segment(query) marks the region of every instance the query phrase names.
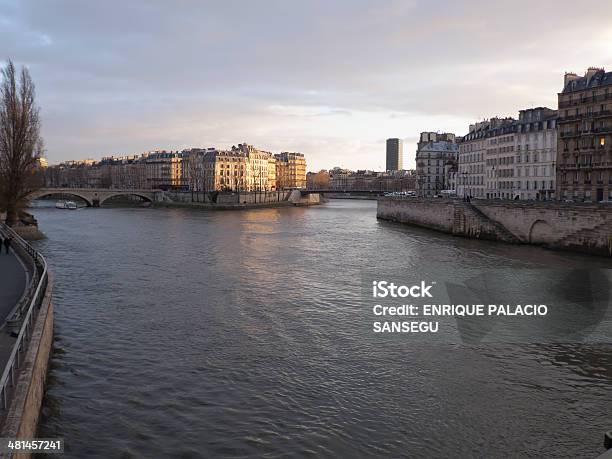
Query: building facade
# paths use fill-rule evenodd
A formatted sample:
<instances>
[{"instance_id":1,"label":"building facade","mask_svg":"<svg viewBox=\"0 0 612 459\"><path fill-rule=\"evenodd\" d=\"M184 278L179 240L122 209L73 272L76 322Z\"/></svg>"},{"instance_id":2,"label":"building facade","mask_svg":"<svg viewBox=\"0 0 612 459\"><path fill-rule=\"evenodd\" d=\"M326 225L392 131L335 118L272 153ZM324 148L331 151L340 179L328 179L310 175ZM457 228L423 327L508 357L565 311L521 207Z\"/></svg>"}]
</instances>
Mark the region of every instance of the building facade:
<instances>
[{"instance_id":1,"label":"building facade","mask_svg":"<svg viewBox=\"0 0 612 459\"><path fill-rule=\"evenodd\" d=\"M227 150L219 150L215 148L193 148L180 151L156 151L128 157L106 157L99 161L73 161L50 167L41 172L45 185L52 187L71 187L137 189L165 189L199 191L274 191L281 188L306 188L306 161L303 154L286 152L277 155L257 149L250 145L244 143Z\"/></svg>"},{"instance_id":2,"label":"building facade","mask_svg":"<svg viewBox=\"0 0 612 459\"><path fill-rule=\"evenodd\" d=\"M492 118L469 126L469 133L459 141L459 151L457 181L457 195L461 197L488 199L504 197L510 199L513 187L514 143L514 134L517 128L517 120L510 118Z\"/></svg>"},{"instance_id":3,"label":"building facade","mask_svg":"<svg viewBox=\"0 0 612 459\"><path fill-rule=\"evenodd\" d=\"M485 198L485 172L486 140L485 136L492 123L488 120L470 125L468 134L461 138L459 142L457 189L457 195L461 197L470 197Z\"/></svg>"},{"instance_id":4,"label":"building facade","mask_svg":"<svg viewBox=\"0 0 612 459\"><path fill-rule=\"evenodd\" d=\"M459 148L458 195L486 199L541 200L555 199L557 135L557 111L544 107L520 110L518 120L513 118L493 118L470 126L469 133L461 139Z\"/></svg>"},{"instance_id":5,"label":"building facade","mask_svg":"<svg viewBox=\"0 0 612 459\"><path fill-rule=\"evenodd\" d=\"M557 111L543 107L520 110L516 131L514 135L514 186L509 194L507 186L497 191L501 197L524 200L545 200L556 199L556 165L557 143Z\"/></svg>"},{"instance_id":6,"label":"building facade","mask_svg":"<svg viewBox=\"0 0 612 459\"><path fill-rule=\"evenodd\" d=\"M229 151L220 151L216 150L207 153L203 158L204 184L204 191L227 191L231 190L238 191L251 191L252 185L248 171L247 161L247 157L245 153L233 150Z\"/></svg>"},{"instance_id":7,"label":"building facade","mask_svg":"<svg viewBox=\"0 0 612 459\"><path fill-rule=\"evenodd\" d=\"M298 189L306 188L306 161L303 153L283 152L282 153L275 155L276 165L276 173L277 189L300 188Z\"/></svg>"},{"instance_id":8,"label":"building facade","mask_svg":"<svg viewBox=\"0 0 612 459\"><path fill-rule=\"evenodd\" d=\"M401 139L395 138L390 138L386 140L386 171L397 171L403 169L403 143Z\"/></svg>"},{"instance_id":9,"label":"building facade","mask_svg":"<svg viewBox=\"0 0 612 459\"><path fill-rule=\"evenodd\" d=\"M517 128L517 121L511 118L506 118L498 125L487 131L485 138L485 182L484 197L488 199L493 199L497 198L506 199L512 199L514 195L514 165L515 161L514 152L516 139L515 135Z\"/></svg>"},{"instance_id":10,"label":"building facade","mask_svg":"<svg viewBox=\"0 0 612 459\"><path fill-rule=\"evenodd\" d=\"M572 201L589 202L612 201L612 72L607 72L603 69L589 68L584 76L580 77L573 73L565 73L563 90L558 95L558 101L557 172L556 189L557 199Z\"/></svg>"},{"instance_id":11,"label":"building facade","mask_svg":"<svg viewBox=\"0 0 612 459\"><path fill-rule=\"evenodd\" d=\"M444 190L451 192L457 190L454 188L456 180L458 152L459 148L457 143L455 134L450 133L422 132L418 143L416 155L416 175L417 195L423 197L432 197L437 195Z\"/></svg>"},{"instance_id":12,"label":"building facade","mask_svg":"<svg viewBox=\"0 0 612 459\"><path fill-rule=\"evenodd\" d=\"M340 192L360 191L387 192L414 191L416 186L416 178L414 170L405 170L380 172L368 170L360 170L356 171L335 167L329 171L329 187Z\"/></svg>"},{"instance_id":13,"label":"building facade","mask_svg":"<svg viewBox=\"0 0 612 459\"><path fill-rule=\"evenodd\" d=\"M182 174L183 166L182 167L183 156L177 151L167 151L163 150L145 154L143 158L145 174L145 188L150 189L177 189L187 186L186 179Z\"/></svg>"}]
</instances>

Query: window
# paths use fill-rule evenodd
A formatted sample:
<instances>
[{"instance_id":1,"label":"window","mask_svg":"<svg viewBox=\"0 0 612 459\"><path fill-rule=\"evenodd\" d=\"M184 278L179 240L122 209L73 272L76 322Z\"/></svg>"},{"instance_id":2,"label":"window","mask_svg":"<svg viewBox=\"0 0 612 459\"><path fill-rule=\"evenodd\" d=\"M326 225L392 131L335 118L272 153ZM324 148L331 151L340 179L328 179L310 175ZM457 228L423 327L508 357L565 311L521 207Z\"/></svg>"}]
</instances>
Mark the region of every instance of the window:
<instances>
[{"instance_id":1,"label":"window","mask_svg":"<svg viewBox=\"0 0 612 459\"><path fill-rule=\"evenodd\" d=\"M599 145L600 143L600 147L604 147L605 145L605 137L601 137L600 140Z\"/></svg>"}]
</instances>

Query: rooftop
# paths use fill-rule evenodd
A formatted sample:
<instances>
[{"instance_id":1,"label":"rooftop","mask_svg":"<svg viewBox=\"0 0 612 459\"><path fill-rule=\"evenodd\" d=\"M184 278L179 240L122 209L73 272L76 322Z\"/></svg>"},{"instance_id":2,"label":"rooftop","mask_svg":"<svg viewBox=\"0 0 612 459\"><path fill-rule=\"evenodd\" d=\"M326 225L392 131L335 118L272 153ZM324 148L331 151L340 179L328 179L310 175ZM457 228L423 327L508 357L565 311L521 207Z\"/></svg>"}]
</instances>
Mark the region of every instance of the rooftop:
<instances>
[{"instance_id":1,"label":"rooftop","mask_svg":"<svg viewBox=\"0 0 612 459\"><path fill-rule=\"evenodd\" d=\"M420 151L443 151L458 152L458 144L454 142L444 141L433 141L429 142L423 143L419 150Z\"/></svg>"},{"instance_id":2,"label":"rooftop","mask_svg":"<svg viewBox=\"0 0 612 459\"><path fill-rule=\"evenodd\" d=\"M605 69L589 68L583 77L579 77L575 74L571 73L566 73L565 78L564 87L562 93L566 93L575 92L602 86L608 86L612 85L612 72L605 72Z\"/></svg>"}]
</instances>

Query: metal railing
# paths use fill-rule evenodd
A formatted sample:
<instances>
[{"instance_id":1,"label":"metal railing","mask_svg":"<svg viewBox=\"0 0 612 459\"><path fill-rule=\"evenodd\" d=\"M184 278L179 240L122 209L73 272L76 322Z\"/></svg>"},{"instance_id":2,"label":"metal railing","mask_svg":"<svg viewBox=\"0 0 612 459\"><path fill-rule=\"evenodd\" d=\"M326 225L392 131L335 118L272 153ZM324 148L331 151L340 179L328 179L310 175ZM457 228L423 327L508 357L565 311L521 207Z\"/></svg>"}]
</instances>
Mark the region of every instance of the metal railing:
<instances>
[{"instance_id":1,"label":"metal railing","mask_svg":"<svg viewBox=\"0 0 612 459\"><path fill-rule=\"evenodd\" d=\"M13 230L4 224L0 222L0 230L5 236L10 236L17 249L30 258L34 265L34 272L26 289L26 293L19 304L13 310L7 319L7 326L10 320L14 325L20 324L13 348L0 379L0 389L2 409L6 411L8 404L8 389L15 386L16 374L28 346L28 342L32 334L36 313L40 308L48 286L49 278L46 261L42 255Z\"/></svg>"}]
</instances>

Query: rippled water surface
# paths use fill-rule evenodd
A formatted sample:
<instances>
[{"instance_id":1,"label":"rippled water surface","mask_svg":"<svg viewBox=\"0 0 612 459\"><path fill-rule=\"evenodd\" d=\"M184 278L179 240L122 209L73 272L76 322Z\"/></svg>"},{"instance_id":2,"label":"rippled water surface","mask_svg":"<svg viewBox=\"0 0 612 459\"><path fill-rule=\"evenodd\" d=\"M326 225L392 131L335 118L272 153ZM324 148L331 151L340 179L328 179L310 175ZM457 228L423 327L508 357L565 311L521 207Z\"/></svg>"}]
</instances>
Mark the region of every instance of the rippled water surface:
<instances>
[{"instance_id":1,"label":"rippled water surface","mask_svg":"<svg viewBox=\"0 0 612 459\"><path fill-rule=\"evenodd\" d=\"M33 211L48 239L39 243L55 274L56 346L40 435L65 438L68 457L275 457L298 456L347 457L593 457L600 453L604 431L612 429L612 347L601 345L478 345L417 343L404 336L389 337L371 333L371 317L360 302L364 271L409 272L412 278L456 278L495 269L606 267L607 260L454 238L441 234L375 220L375 202L333 201L321 207L225 212L127 208L84 209L73 212L39 208Z\"/></svg>"}]
</instances>

